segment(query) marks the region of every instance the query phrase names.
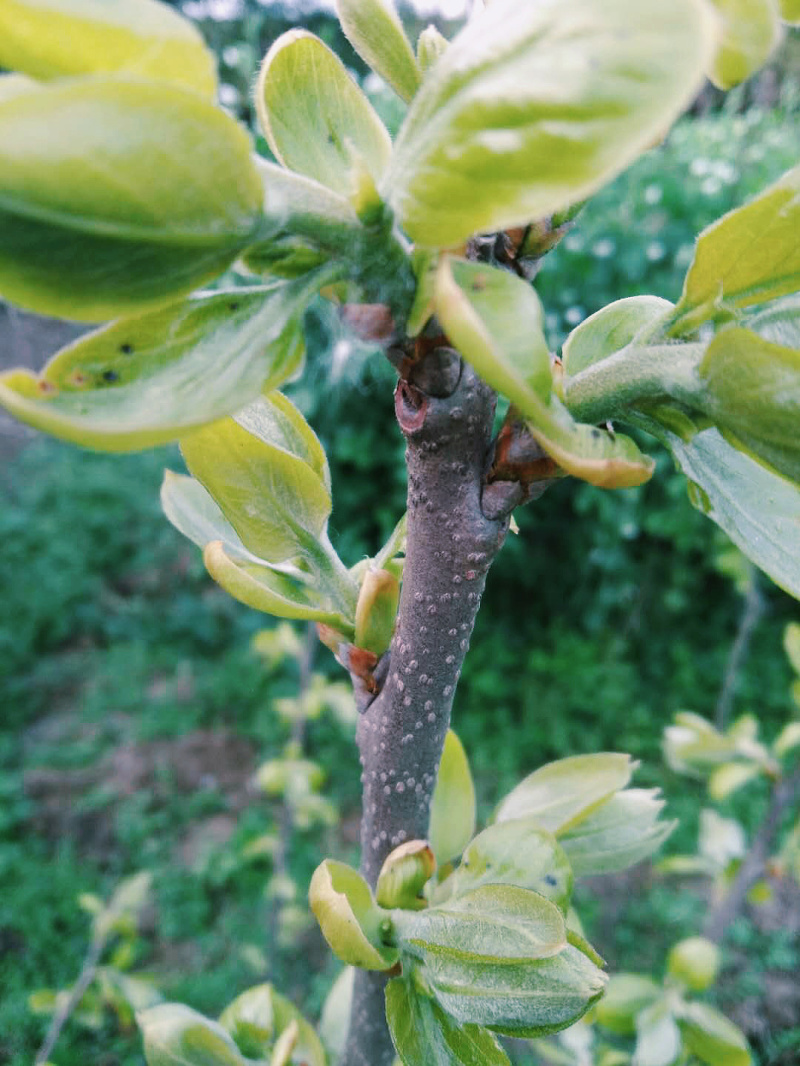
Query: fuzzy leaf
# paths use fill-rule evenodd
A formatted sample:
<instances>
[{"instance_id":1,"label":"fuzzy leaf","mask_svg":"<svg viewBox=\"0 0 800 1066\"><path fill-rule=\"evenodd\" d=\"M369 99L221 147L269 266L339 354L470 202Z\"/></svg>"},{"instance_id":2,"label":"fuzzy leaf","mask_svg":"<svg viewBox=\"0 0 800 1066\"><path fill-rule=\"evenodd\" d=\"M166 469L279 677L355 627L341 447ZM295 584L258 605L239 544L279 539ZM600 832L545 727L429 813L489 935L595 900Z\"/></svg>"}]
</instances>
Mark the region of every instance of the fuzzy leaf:
<instances>
[{"instance_id":1,"label":"fuzzy leaf","mask_svg":"<svg viewBox=\"0 0 800 1066\"><path fill-rule=\"evenodd\" d=\"M657 790L630 789L619 792L612 796L576 825L559 835L559 841L576 876L611 873L627 869L653 854L676 828L677 821L658 821L664 803Z\"/></svg>"},{"instance_id":2,"label":"fuzzy leaf","mask_svg":"<svg viewBox=\"0 0 800 1066\"><path fill-rule=\"evenodd\" d=\"M324 1050L313 1028L288 999L277 992L270 983L265 983L246 990L228 1005L219 1018L219 1023L233 1038L243 1055L251 1059L267 1058L276 1039L296 1026L296 1038L290 1062L304 1063L308 1066L327 1066Z\"/></svg>"},{"instance_id":3,"label":"fuzzy leaf","mask_svg":"<svg viewBox=\"0 0 800 1066\"><path fill-rule=\"evenodd\" d=\"M636 1028L636 1019L641 1011L655 1003L661 993L661 987L651 978L634 974L619 973L611 976L602 999L598 1003L596 1009L596 1017L598 1024L614 1033L622 1035L632 1035Z\"/></svg>"},{"instance_id":4,"label":"fuzzy leaf","mask_svg":"<svg viewBox=\"0 0 800 1066\"><path fill-rule=\"evenodd\" d=\"M440 867L459 856L471 839L475 831L476 813L475 789L467 757L459 738L451 729L447 731L431 804L429 827L429 840Z\"/></svg>"},{"instance_id":5,"label":"fuzzy leaf","mask_svg":"<svg viewBox=\"0 0 800 1066\"><path fill-rule=\"evenodd\" d=\"M246 1062L233 1040L223 1027L186 1006L174 1003L159 1005L139 1013L136 1018L143 1035L145 1058L149 1066L246 1066Z\"/></svg>"},{"instance_id":6,"label":"fuzzy leaf","mask_svg":"<svg viewBox=\"0 0 800 1066\"><path fill-rule=\"evenodd\" d=\"M106 451L127 451L145 448L187 435L189 431L237 411L266 388L274 388L296 372L305 352L298 318L319 283L306 281L263 288L199 294L160 310L115 322L78 339L55 355L38 376L20 368L0 375L0 402L20 420L68 441Z\"/></svg>"},{"instance_id":7,"label":"fuzzy leaf","mask_svg":"<svg viewBox=\"0 0 800 1066\"><path fill-rule=\"evenodd\" d=\"M248 136L231 118L195 94L163 83L147 82L120 76L71 80L17 96L0 104L0 295L38 313L96 322L166 304L222 272L255 237L261 214L262 186L252 162Z\"/></svg>"},{"instance_id":8,"label":"fuzzy leaf","mask_svg":"<svg viewBox=\"0 0 800 1066\"><path fill-rule=\"evenodd\" d=\"M625 298L611 303L586 319L572 331L563 345L562 356L565 378L565 388L569 391L569 380L594 364L622 352L627 348L643 342L674 306L668 301L655 296L644 295Z\"/></svg>"},{"instance_id":9,"label":"fuzzy leaf","mask_svg":"<svg viewBox=\"0 0 800 1066\"><path fill-rule=\"evenodd\" d=\"M723 89L729 89L745 80L765 64L780 41L782 36L779 12L775 0L711 0L722 19L722 37L716 54L709 70L709 76L715 85Z\"/></svg>"},{"instance_id":10,"label":"fuzzy leaf","mask_svg":"<svg viewBox=\"0 0 800 1066\"><path fill-rule=\"evenodd\" d=\"M430 247L456 247L476 231L492 231L524 224L564 208L599 188L666 132L700 86L715 44L716 26L705 4L689 0L643 4L633 0L567 0L535 4L501 0L468 22L426 76L401 129L386 186L387 197L413 241Z\"/></svg>"},{"instance_id":11,"label":"fuzzy leaf","mask_svg":"<svg viewBox=\"0 0 800 1066\"><path fill-rule=\"evenodd\" d=\"M741 1030L715 1009L703 1003L691 1003L686 1005L679 1019L680 1028L686 1048L703 1063L707 1066L750 1066L752 1060L747 1042Z\"/></svg>"},{"instance_id":12,"label":"fuzzy leaf","mask_svg":"<svg viewBox=\"0 0 800 1066\"><path fill-rule=\"evenodd\" d=\"M344 33L360 57L392 87L403 100L408 101L413 97L420 84L420 74L414 54L392 0L337 0L336 9Z\"/></svg>"},{"instance_id":13,"label":"fuzzy leaf","mask_svg":"<svg viewBox=\"0 0 800 1066\"><path fill-rule=\"evenodd\" d=\"M397 957L397 951L382 944L380 930L383 912L376 905L366 881L354 869L342 863L327 859L315 870L309 889L309 902L324 935L334 953L345 963L370 970L386 970L392 966Z\"/></svg>"},{"instance_id":14,"label":"fuzzy leaf","mask_svg":"<svg viewBox=\"0 0 800 1066\"><path fill-rule=\"evenodd\" d=\"M681 1034L673 1015L663 1003L658 1002L645 1008L636 1018L636 1043L633 1062L636 1066L671 1066L677 1059L681 1049Z\"/></svg>"},{"instance_id":15,"label":"fuzzy leaf","mask_svg":"<svg viewBox=\"0 0 800 1066\"><path fill-rule=\"evenodd\" d=\"M348 199L355 191L353 170L359 163L365 166L376 183L381 177L391 156L391 139L366 97L350 77L341 61L321 40L304 30L290 30L277 39L263 61L256 91L256 105L263 132L276 158L285 166L319 182Z\"/></svg>"},{"instance_id":16,"label":"fuzzy leaf","mask_svg":"<svg viewBox=\"0 0 800 1066\"><path fill-rule=\"evenodd\" d=\"M535 817L541 826L553 833L562 833L576 825L618 790L625 788L629 782L635 765L628 755L616 753L601 753L592 755L572 756L546 765L528 776L502 800L494 815L497 822L528 816Z\"/></svg>"},{"instance_id":17,"label":"fuzzy leaf","mask_svg":"<svg viewBox=\"0 0 800 1066\"><path fill-rule=\"evenodd\" d=\"M216 74L214 58L196 27L173 8L155 0L33 0L3 0L0 10L0 65L42 79L120 72L151 80L175 83L210 97L216 93Z\"/></svg>"},{"instance_id":18,"label":"fuzzy leaf","mask_svg":"<svg viewBox=\"0 0 800 1066\"><path fill-rule=\"evenodd\" d=\"M774 184L743 206L728 213L701 233L670 331L675 335L689 333L705 320L796 292L800 287L800 244L796 238L800 222L800 165L787 172Z\"/></svg>"},{"instance_id":19,"label":"fuzzy leaf","mask_svg":"<svg viewBox=\"0 0 800 1066\"><path fill-rule=\"evenodd\" d=\"M392 979L386 987L386 1016L393 1042L404 1066L508 1066L509 1060L491 1033L477 1026L458 1024L442 1010L436 1001L420 992L412 980Z\"/></svg>"},{"instance_id":20,"label":"fuzzy leaf","mask_svg":"<svg viewBox=\"0 0 800 1066\"><path fill-rule=\"evenodd\" d=\"M472 840L464 852L461 863L446 884L451 885L451 895L455 897L479 886L490 884L508 884L532 890L553 902L565 913L569 904L573 879L571 866L563 850L551 833L542 829L536 815L499 822L487 828Z\"/></svg>"}]
</instances>

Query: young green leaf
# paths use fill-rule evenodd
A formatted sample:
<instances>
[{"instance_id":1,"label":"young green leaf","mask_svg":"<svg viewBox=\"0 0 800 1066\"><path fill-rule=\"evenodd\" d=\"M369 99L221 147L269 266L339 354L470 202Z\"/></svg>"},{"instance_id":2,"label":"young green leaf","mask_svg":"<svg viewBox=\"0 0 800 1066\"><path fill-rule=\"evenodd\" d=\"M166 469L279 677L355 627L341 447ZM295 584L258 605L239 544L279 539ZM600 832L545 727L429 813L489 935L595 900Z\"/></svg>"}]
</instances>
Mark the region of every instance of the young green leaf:
<instances>
[{"instance_id":1,"label":"young green leaf","mask_svg":"<svg viewBox=\"0 0 800 1066\"><path fill-rule=\"evenodd\" d=\"M557 835L578 824L616 792L626 787L636 766L628 755L616 753L600 753L592 755L572 756L546 765L528 776L502 800L495 813L495 820L499 822L528 816L536 818L540 826Z\"/></svg>"},{"instance_id":2,"label":"young green leaf","mask_svg":"<svg viewBox=\"0 0 800 1066\"><path fill-rule=\"evenodd\" d=\"M711 417L731 444L744 450L788 479L800 484L800 349L784 347L765 340L751 330L740 327L729 327L721 330L709 345L699 367L699 374L704 386L703 401L704 413Z\"/></svg>"},{"instance_id":3,"label":"young green leaf","mask_svg":"<svg viewBox=\"0 0 800 1066\"><path fill-rule=\"evenodd\" d=\"M598 1024L612 1032L622 1035L632 1035L636 1028L636 1019L640 1012L655 1003L661 994L661 987L651 978L633 974L620 973L611 976L603 996L596 1008L596 1017Z\"/></svg>"},{"instance_id":4,"label":"young green leaf","mask_svg":"<svg viewBox=\"0 0 800 1066\"><path fill-rule=\"evenodd\" d=\"M583 371L597 363L620 354L628 348L645 342L674 307L672 303L655 296L642 295L623 299L613 302L587 318L570 333L563 345L562 356L565 389L568 397L570 381Z\"/></svg>"},{"instance_id":5,"label":"young green leaf","mask_svg":"<svg viewBox=\"0 0 800 1066\"><path fill-rule=\"evenodd\" d=\"M782 37L780 17L775 0L711 0L722 18L722 34L718 49L708 72L711 80L721 89L729 89L750 77L766 63Z\"/></svg>"},{"instance_id":6,"label":"young green leaf","mask_svg":"<svg viewBox=\"0 0 800 1066\"><path fill-rule=\"evenodd\" d=\"M322 1010L318 1031L324 1045L330 1056L331 1062L337 1062L341 1057L345 1046L349 1025L355 968L346 966L335 980L325 1000Z\"/></svg>"},{"instance_id":7,"label":"young green leaf","mask_svg":"<svg viewBox=\"0 0 800 1066\"><path fill-rule=\"evenodd\" d=\"M422 976L443 1009L461 1024L478 1024L501 1034L523 1038L546 1035L571 1025L581 1017L602 994L607 977L584 952L570 944L557 955L548 958L492 961L478 959L461 952L430 953L422 969Z\"/></svg>"},{"instance_id":8,"label":"young green leaf","mask_svg":"<svg viewBox=\"0 0 800 1066\"><path fill-rule=\"evenodd\" d=\"M246 1060L239 1051L233 1039L223 1027L186 1006L174 1002L155 1006L138 1014L137 1021L143 1035L144 1053L148 1066L236 1066L246 1066Z\"/></svg>"},{"instance_id":9,"label":"young green leaf","mask_svg":"<svg viewBox=\"0 0 800 1066\"><path fill-rule=\"evenodd\" d=\"M420 898L424 887L436 871L436 859L428 842L424 840L413 840L405 842L394 849L386 858L381 868L376 886L375 895L379 905L387 909L397 908L420 909L427 904Z\"/></svg>"},{"instance_id":10,"label":"young green leaf","mask_svg":"<svg viewBox=\"0 0 800 1066\"><path fill-rule=\"evenodd\" d=\"M732 310L759 304L796 291L800 288L800 245L796 238L800 222L800 165L786 173L774 184L743 206L728 213L701 233L670 330L676 336L690 333L706 320L720 316L729 317Z\"/></svg>"},{"instance_id":11,"label":"young green leaf","mask_svg":"<svg viewBox=\"0 0 800 1066\"><path fill-rule=\"evenodd\" d=\"M800 623L792 622L785 627L783 639L783 647L792 668L797 675L800 675Z\"/></svg>"},{"instance_id":12,"label":"young green leaf","mask_svg":"<svg viewBox=\"0 0 800 1066\"><path fill-rule=\"evenodd\" d=\"M491 1033L475 1025L460 1025L444 1012L437 1002L419 990L413 979L392 979L386 987L386 1017L392 1039L403 1066L509 1066L509 1060Z\"/></svg>"},{"instance_id":13,"label":"young green leaf","mask_svg":"<svg viewBox=\"0 0 800 1066\"><path fill-rule=\"evenodd\" d=\"M791 25L796 25L800 24L800 0L779 0L780 12L782 20Z\"/></svg>"},{"instance_id":14,"label":"young green leaf","mask_svg":"<svg viewBox=\"0 0 800 1066\"><path fill-rule=\"evenodd\" d=\"M251 161L249 138L231 118L195 94L164 83L148 82L119 76L70 80L0 102L0 295L33 311L95 322L164 305L221 273L255 237L261 219L262 185Z\"/></svg>"},{"instance_id":15,"label":"young green leaf","mask_svg":"<svg viewBox=\"0 0 800 1066\"><path fill-rule=\"evenodd\" d=\"M39 89L43 88L42 84L22 74L0 74L0 104L1 104L19 95L38 91Z\"/></svg>"},{"instance_id":16,"label":"young green leaf","mask_svg":"<svg viewBox=\"0 0 800 1066\"><path fill-rule=\"evenodd\" d=\"M441 867L460 855L474 835L476 818L476 799L474 785L467 757L459 738L452 730L448 730L445 738L443 752L431 803L428 835L434 853Z\"/></svg>"},{"instance_id":17,"label":"young green leaf","mask_svg":"<svg viewBox=\"0 0 800 1066\"><path fill-rule=\"evenodd\" d=\"M665 1002L657 1002L644 1008L636 1019L636 1042L634 1054L634 1060L638 1066L673 1066L681 1050L681 1034L673 1015Z\"/></svg>"},{"instance_id":18,"label":"young green leaf","mask_svg":"<svg viewBox=\"0 0 800 1066\"><path fill-rule=\"evenodd\" d=\"M337 0L336 9L344 33L360 57L392 87L403 100L408 101L415 95L420 83L420 74L414 54L392 0Z\"/></svg>"},{"instance_id":19,"label":"young green leaf","mask_svg":"<svg viewBox=\"0 0 800 1066\"><path fill-rule=\"evenodd\" d=\"M354 869L342 863L327 859L314 871L309 890L309 902L324 935L334 953L345 963L369 970L385 970L390 968L397 959L397 951L383 943L381 937L381 925L386 913L378 908L367 883Z\"/></svg>"},{"instance_id":20,"label":"young green leaf","mask_svg":"<svg viewBox=\"0 0 800 1066\"><path fill-rule=\"evenodd\" d=\"M656 432L670 449L678 465L689 480L690 501L721 528L749 559L791 595L800 599L800 552L798 548L797 531L800 520L800 488L776 474L743 452L731 446L715 428L705 430L686 440L662 426Z\"/></svg>"},{"instance_id":21,"label":"young green leaf","mask_svg":"<svg viewBox=\"0 0 800 1066\"><path fill-rule=\"evenodd\" d=\"M398 579L387 570L368 567L362 578L355 614L355 644L380 656L389 648L394 630L400 593L400 585Z\"/></svg>"},{"instance_id":22,"label":"young green leaf","mask_svg":"<svg viewBox=\"0 0 800 1066\"><path fill-rule=\"evenodd\" d=\"M251 1059L263 1059L267 1057L275 1041L290 1029L294 1029L295 1042L293 1052L296 1061L301 1061L310 1066L326 1066L326 1059L323 1047L313 1028L288 999L277 992L270 983L265 983L251 988L241 994L224 1010L219 1019L219 1024L230 1033L242 1054Z\"/></svg>"},{"instance_id":23,"label":"young green leaf","mask_svg":"<svg viewBox=\"0 0 800 1066\"><path fill-rule=\"evenodd\" d=\"M611 873L625 870L653 854L671 834L678 824L676 820L665 822L658 819L665 802L659 798L659 790L629 789L614 794L576 825L559 834L559 841L576 876Z\"/></svg>"},{"instance_id":24,"label":"young green leaf","mask_svg":"<svg viewBox=\"0 0 800 1066\"><path fill-rule=\"evenodd\" d=\"M704 991L714 984L719 970L721 959L720 950L716 944L705 938L697 936L687 938L674 945L669 954L667 964L668 973L678 979L690 989L697 992Z\"/></svg>"},{"instance_id":25,"label":"young green leaf","mask_svg":"<svg viewBox=\"0 0 800 1066\"><path fill-rule=\"evenodd\" d=\"M323 537L331 509L330 485L326 458L319 441L294 405L278 392L256 400L232 418L217 422L194 433L182 442L182 451L189 470L214 498L250 552L272 563L284 562L308 550L310 543Z\"/></svg>"},{"instance_id":26,"label":"young green leaf","mask_svg":"<svg viewBox=\"0 0 800 1066\"><path fill-rule=\"evenodd\" d=\"M424 76L430 70L449 47L449 42L432 23L422 31L417 42L417 63L419 69Z\"/></svg>"},{"instance_id":27,"label":"young green leaf","mask_svg":"<svg viewBox=\"0 0 800 1066\"><path fill-rule=\"evenodd\" d=\"M503 270L446 256L441 259L435 282L435 309L449 337L486 382L509 398L526 420L531 434L565 471L601 487L629 487L650 479L654 466L653 461L641 454L633 441L621 435L613 436L597 427L576 423L552 391L549 353L542 331L540 302L529 285Z\"/></svg>"},{"instance_id":28,"label":"young green leaf","mask_svg":"<svg viewBox=\"0 0 800 1066\"><path fill-rule=\"evenodd\" d=\"M780 732L773 745L773 750L776 757L780 759L799 746L800 746L800 722L794 721L788 723Z\"/></svg>"},{"instance_id":29,"label":"young green leaf","mask_svg":"<svg viewBox=\"0 0 800 1066\"><path fill-rule=\"evenodd\" d=\"M710 797L717 802L721 802L750 781L758 777L762 772L762 767L756 762L733 762L724 764L716 769L709 778L708 785L708 792Z\"/></svg>"},{"instance_id":30,"label":"young green leaf","mask_svg":"<svg viewBox=\"0 0 800 1066\"><path fill-rule=\"evenodd\" d=\"M450 897L456 897L476 887L488 884L508 884L534 891L554 903L566 914L572 890L573 872L568 858L552 834L542 829L535 815L496 823L489 827L475 837L464 852L461 863L446 884L450 887Z\"/></svg>"},{"instance_id":31,"label":"young green leaf","mask_svg":"<svg viewBox=\"0 0 800 1066\"><path fill-rule=\"evenodd\" d=\"M684 1043L689 1052L707 1066L751 1066L752 1060L747 1042L742 1032L722 1014L710 1006L700 1003L691 1003L686 1005L679 1017L679 1023Z\"/></svg>"},{"instance_id":32,"label":"young green leaf","mask_svg":"<svg viewBox=\"0 0 800 1066\"><path fill-rule=\"evenodd\" d=\"M520 4L517 0L501 0L468 22L428 74L411 107L399 135L384 191L412 240L430 247L456 247L476 231L491 231L524 224L564 208L601 187L665 132L700 87L715 45L716 22L700 0L675 0L668 4L630 0L561 0L557 3Z\"/></svg>"},{"instance_id":33,"label":"young green leaf","mask_svg":"<svg viewBox=\"0 0 800 1066\"><path fill-rule=\"evenodd\" d=\"M315 180L348 199L355 191L353 170L360 163L366 167L375 182L379 181L389 161L391 146L389 135L366 97L350 77L341 61L321 40L304 30L291 30L279 37L269 50L263 62L256 90L256 105L263 132L274 154L283 165Z\"/></svg>"},{"instance_id":34,"label":"young green leaf","mask_svg":"<svg viewBox=\"0 0 800 1066\"><path fill-rule=\"evenodd\" d=\"M35 0L4 0L0 10L0 65L42 79L120 72L151 80L174 83L211 97L216 93L216 64L198 29L170 6L157 0Z\"/></svg>"},{"instance_id":35,"label":"young green leaf","mask_svg":"<svg viewBox=\"0 0 800 1066\"><path fill-rule=\"evenodd\" d=\"M535 892L507 884L484 884L466 891L426 910L397 912L394 919L401 950L426 962L432 957L456 955L478 963L484 960L511 962L522 959L543 959L559 954L567 945L564 917L556 905Z\"/></svg>"},{"instance_id":36,"label":"young green leaf","mask_svg":"<svg viewBox=\"0 0 800 1066\"><path fill-rule=\"evenodd\" d=\"M297 371L305 352L299 321L305 305L323 278L276 286L199 294L158 310L115 322L78 339L55 355L38 376L22 368L0 374L0 402L20 420L68 441L106 451L137 450L186 436L191 430L237 411L266 388L275 388Z\"/></svg>"}]
</instances>

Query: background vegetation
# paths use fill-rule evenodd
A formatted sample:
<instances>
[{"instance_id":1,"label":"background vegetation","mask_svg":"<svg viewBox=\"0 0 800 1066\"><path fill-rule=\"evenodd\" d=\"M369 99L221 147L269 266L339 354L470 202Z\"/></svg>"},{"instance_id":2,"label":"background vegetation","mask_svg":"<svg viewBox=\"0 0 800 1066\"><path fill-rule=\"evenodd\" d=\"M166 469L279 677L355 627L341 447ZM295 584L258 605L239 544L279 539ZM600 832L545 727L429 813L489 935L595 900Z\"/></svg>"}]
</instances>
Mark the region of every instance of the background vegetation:
<instances>
[{"instance_id":1,"label":"background vegetation","mask_svg":"<svg viewBox=\"0 0 800 1066\"><path fill-rule=\"evenodd\" d=\"M145 868L153 873L153 897L134 939L132 966L152 977L162 993L213 1015L240 990L267 978L314 1016L335 973L334 961L302 910L309 875L323 852L356 861L359 767L346 716L326 710L306 726L305 746L327 773L325 791L340 813L338 825L295 826L284 862L256 843L287 828L281 800L265 798L251 783L258 764L280 755L294 728L274 702L297 692L298 666L290 659L270 665L251 645L264 620L212 585L196 552L162 519L157 494L164 466L181 469L176 449L120 458L86 453L49 441L3 435L0 496L0 1062L28 1066L49 1022L28 1008L32 991L70 985L86 950L91 917L76 904L80 892L107 896L121 877ZM692 507L665 454L653 481L639 489L611 493L564 482L519 515L520 535L510 539L492 573L456 704L455 723L473 762L483 815L520 776L551 758L598 750L627 750L642 761L637 783L662 786L681 825L665 851L694 851L704 790L664 769L659 750L660 733L676 710L689 708L712 718L744 601L731 578L729 545ZM774 66L721 105L713 98L588 206L561 246L547 259L537 283L554 346L582 318L613 298L648 291L675 299L698 230L796 163L800 151L797 35ZM351 338L322 304L311 311L317 343L293 394L324 440L333 465L335 542L350 563L375 548L404 510L402 446L391 409L392 373L386 363ZM800 900L777 885L778 902L740 918L726 940L726 970L717 992L720 1004L748 1031L763 1066L796 1063L800 1054ZM644 866L623 877L593 881L580 897L590 937L616 969L659 970L670 943L695 931L705 905L701 886L679 887ZM790 671L780 646L783 626L798 615L797 605L763 579L764 610L739 678L734 712L757 711L770 738L788 716ZM247 86L260 52L290 18L233 4L229 20L202 19L225 74L224 103L247 118ZM59 1066L131 1066L142 1063L137 1032L106 1012L95 1030L70 1021L53 1056ZM766 803L766 788L721 808L754 828ZM364 74L330 18L304 20ZM391 125L400 112L372 76L365 85ZM210 16L214 4L191 3L189 14ZM321 652L315 669L336 675ZM275 898L283 900L283 919L275 922Z\"/></svg>"}]
</instances>

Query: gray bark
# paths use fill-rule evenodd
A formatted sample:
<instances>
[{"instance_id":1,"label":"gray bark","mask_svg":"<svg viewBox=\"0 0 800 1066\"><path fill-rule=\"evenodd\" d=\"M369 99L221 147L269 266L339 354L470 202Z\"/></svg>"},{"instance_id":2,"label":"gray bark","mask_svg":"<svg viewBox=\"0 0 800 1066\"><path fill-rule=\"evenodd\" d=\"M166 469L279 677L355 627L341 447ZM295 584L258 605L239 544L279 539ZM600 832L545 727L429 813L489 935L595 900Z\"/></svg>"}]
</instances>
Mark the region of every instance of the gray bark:
<instances>
[{"instance_id":1,"label":"gray bark","mask_svg":"<svg viewBox=\"0 0 800 1066\"><path fill-rule=\"evenodd\" d=\"M402 842L427 836L431 799L454 696L488 571L506 535L508 517L486 518L481 507L496 397L465 364L449 396L439 396L441 383L426 382L427 392L401 380L396 397L397 419L407 440L408 512L406 563L396 630L389 654L388 672L382 690L360 718L356 737L363 769L362 872L373 887L387 853ZM394 1052L385 1022L384 995L386 976L360 971L356 975L348 1041L342 1061L343 1066L392 1066Z\"/></svg>"}]
</instances>

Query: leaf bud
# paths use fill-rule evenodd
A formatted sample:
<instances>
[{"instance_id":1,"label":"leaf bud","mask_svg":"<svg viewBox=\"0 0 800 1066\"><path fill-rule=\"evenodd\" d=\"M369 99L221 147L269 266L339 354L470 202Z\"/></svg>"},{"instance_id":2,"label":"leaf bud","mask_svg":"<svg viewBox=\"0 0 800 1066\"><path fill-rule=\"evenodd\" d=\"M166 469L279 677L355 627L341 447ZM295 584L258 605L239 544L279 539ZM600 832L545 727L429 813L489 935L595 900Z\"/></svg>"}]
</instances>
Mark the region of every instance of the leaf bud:
<instances>
[{"instance_id":1,"label":"leaf bud","mask_svg":"<svg viewBox=\"0 0 800 1066\"><path fill-rule=\"evenodd\" d=\"M417 44L417 63L424 76L431 69L440 57L449 47L449 42L432 23L420 34Z\"/></svg>"},{"instance_id":2,"label":"leaf bud","mask_svg":"<svg viewBox=\"0 0 800 1066\"><path fill-rule=\"evenodd\" d=\"M698 992L704 991L715 982L720 963L720 952L716 944L705 938L697 936L684 939L674 946L670 952L667 965L668 972L692 990Z\"/></svg>"},{"instance_id":3,"label":"leaf bud","mask_svg":"<svg viewBox=\"0 0 800 1066\"><path fill-rule=\"evenodd\" d=\"M412 840L402 844L391 852L384 862L376 885L376 899L380 906L387 908L419 909L422 904L420 897L423 887L436 871L436 859L428 842L423 840Z\"/></svg>"},{"instance_id":4,"label":"leaf bud","mask_svg":"<svg viewBox=\"0 0 800 1066\"><path fill-rule=\"evenodd\" d=\"M369 568L364 576L356 608L355 642L357 646L380 656L388 649L393 633L399 600L400 586L396 577L384 569Z\"/></svg>"}]
</instances>

